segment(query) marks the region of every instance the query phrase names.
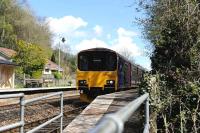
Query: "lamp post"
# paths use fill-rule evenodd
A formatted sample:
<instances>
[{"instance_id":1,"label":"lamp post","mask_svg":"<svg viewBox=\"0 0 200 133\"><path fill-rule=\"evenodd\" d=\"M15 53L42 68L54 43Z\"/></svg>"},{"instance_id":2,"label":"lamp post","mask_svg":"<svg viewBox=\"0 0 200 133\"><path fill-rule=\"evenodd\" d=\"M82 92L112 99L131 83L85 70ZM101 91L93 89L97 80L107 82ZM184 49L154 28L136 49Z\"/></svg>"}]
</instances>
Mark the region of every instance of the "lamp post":
<instances>
[{"instance_id":1,"label":"lamp post","mask_svg":"<svg viewBox=\"0 0 200 133\"><path fill-rule=\"evenodd\" d=\"M60 74L60 40L59 42L59 60L58 58L59 62L58 60L59 64L59 68L58 69ZM63 36L61 40L62 42L63 43L66 41L64 37Z\"/></svg>"},{"instance_id":2,"label":"lamp post","mask_svg":"<svg viewBox=\"0 0 200 133\"><path fill-rule=\"evenodd\" d=\"M60 40L59 43L59 56L58 60L59 64L58 72L60 75Z\"/></svg>"},{"instance_id":3,"label":"lamp post","mask_svg":"<svg viewBox=\"0 0 200 133\"><path fill-rule=\"evenodd\" d=\"M61 67L60 62L60 40L59 42L59 57L58 61L59 59L58 63L59 61L59 66L58 71L60 77L60 65ZM66 41L64 37L63 36L61 40L62 42L63 43ZM59 84L59 78L58 80L58 86Z\"/></svg>"}]
</instances>

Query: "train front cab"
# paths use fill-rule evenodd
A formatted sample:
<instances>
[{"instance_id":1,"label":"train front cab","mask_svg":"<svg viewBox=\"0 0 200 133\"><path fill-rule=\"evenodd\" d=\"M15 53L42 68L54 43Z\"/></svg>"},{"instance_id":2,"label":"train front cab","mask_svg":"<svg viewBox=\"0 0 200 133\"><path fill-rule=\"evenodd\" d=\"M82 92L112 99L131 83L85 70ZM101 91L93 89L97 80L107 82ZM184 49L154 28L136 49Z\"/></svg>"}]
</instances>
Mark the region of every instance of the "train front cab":
<instances>
[{"instance_id":1,"label":"train front cab","mask_svg":"<svg viewBox=\"0 0 200 133\"><path fill-rule=\"evenodd\" d=\"M83 51L78 54L78 64L77 75L77 79L76 84L77 82L77 87L80 91L81 98L84 99L92 99L99 95L114 92L116 88L117 89L118 82L117 69L117 54L113 52L107 51Z\"/></svg>"},{"instance_id":2,"label":"train front cab","mask_svg":"<svg viewBox=\"0 0 200 133\"><path fill-rule=\"evenodd\" d=\"M116 78L117 71L111 72L87 72L77 71L77 83L78 89L79 89L81 94L83 93L93 98L94 98L98 95L114 92L117 85Z\"/></svg>"}]
</instances>

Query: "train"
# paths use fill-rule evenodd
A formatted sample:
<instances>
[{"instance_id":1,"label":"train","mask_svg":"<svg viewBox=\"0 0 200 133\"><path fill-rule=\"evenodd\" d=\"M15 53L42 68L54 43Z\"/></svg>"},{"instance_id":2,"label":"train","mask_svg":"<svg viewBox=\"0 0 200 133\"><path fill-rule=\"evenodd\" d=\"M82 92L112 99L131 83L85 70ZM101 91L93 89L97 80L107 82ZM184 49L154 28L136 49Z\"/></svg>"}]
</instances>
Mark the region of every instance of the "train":
<instances>
[{"instance_id":1,"label":"train","mask_svg":"<svg viewBox=\"0 0 200 133\"><path fill-rule=\"evenodd\" d=\"M90 101L96 97L96 96L126 89L126 88L130 88L135 87L140 83L146 70L140 66L132 63L124 57L118 53L110 49L104 48L93 48L89 49L80 51L77 55L77 62L76 81L76 85L78 90L80 90L80 94L81 100L86 101Z\"/></svg>"}]
</instances>

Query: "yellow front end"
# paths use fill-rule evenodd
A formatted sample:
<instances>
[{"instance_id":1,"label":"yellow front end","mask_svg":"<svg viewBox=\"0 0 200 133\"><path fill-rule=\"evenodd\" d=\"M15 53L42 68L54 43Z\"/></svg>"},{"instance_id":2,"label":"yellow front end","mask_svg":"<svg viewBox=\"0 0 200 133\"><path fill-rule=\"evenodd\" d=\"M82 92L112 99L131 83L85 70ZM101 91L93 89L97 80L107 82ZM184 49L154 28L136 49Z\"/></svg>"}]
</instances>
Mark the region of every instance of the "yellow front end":
<instances>
[{"instance_id":1,"label":"yellow front end","mask_svg":"<svg viewBox=\"0 0 200 133\"><path fill-rule=\"evenodd\" d=\"M117 88L117 79L118 81L117 75L117 71L81 71L77 70L77 81L76 79L77 89L81 90L80 91L80 99L85 102L91 102L96 96L108 93L114 92Z\"/></svg>"},{"instance_id":2,"label":"yellow front end","mask_svg":"<svg viewBox=\"0 0 200 133\"><path fill-rule=\"evenodd\" d=\"M88 88L86 89L90 90L94 88L98 88L102 90L103 90L107 87L109 87L108 82L110 81L114 81L112 87L114 87L115 90L117 87L117 71L81 71L77 70L77 78L76 82L78 89L84 88ZM82 83L79 82L83 81L82 82Z\"/></svg>"}]
</instances>

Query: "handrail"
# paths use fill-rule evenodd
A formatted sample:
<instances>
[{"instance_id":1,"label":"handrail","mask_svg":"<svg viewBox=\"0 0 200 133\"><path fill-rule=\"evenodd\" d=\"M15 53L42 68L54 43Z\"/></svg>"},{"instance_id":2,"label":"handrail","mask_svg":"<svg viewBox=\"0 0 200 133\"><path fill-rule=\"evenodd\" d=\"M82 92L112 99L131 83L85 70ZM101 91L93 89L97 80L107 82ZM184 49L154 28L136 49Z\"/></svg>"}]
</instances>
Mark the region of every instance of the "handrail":
<instances>
[{"instance_id":1,"label":"handrail","mask_svg":"<svg viewBox=\"0 0 200 133\"><path fill-rule=\"evenodd\" d=\"M23 133L24 125L24 121L21 116L24 111L23 102L24 98L24 94L22 93L18 93L20 94L14 94L0 95L0 99L12 98L16 98L19 97L20 99L20 121L19 122L8 125L1 127L0 128L0 132L2 132L13 129L19 127L20 127L20 133Z\"/></svg>"},{"instance_id":2,"label":"handrail","mask_svg":"<svg viewBox=\"0 0 200 133\"><path fill-rule=\"evenodd\" d=\"M40 101L38 100L43 100L50 97L58 95L60 95L60 114L56 116L42 124L36 127L29 131L28 132L28 133L32 133L38 130L54 121L60 118L60 133L64 132L63 131L63 126L62 128L63 122L63 92L55 92L57 93L52 93L48 95L35 98L27 100L24 100L24 94L22 93L16 94L12 94L0 95L0 99L13 98L21 97L20 98L20 121L16 123L8 125L1 127L0 128L0 132L6 131L9 130L19 127L20 127L20 133L24 133L24 124L25 126L24 117L24 111L25 106L33 102Z\"/></svg>"},{"instance_id":3,"label":"handrail","mask_svg":"<svg viewBox=\"0 0 200 133\"><path fill-rule=\"evenodd\" d=\"M43 100L50 97L58 95L60 95L60 114L56 116L42 124L38 126L27 132L28 133L33 133L45 126L56 120L60 118L60 133L64 132L63 131L63 126L62 128L63 122L63 92L56 92L58 93L54 93L44 96L40 96L42 97L35 98L28 100L25 101L24 104L25 105L29 104L33 102L40 101L38 100Z\"/></svg>"},{"instance_id":4,"label":"handrail","mask_svg":"<svg viewBox=\"0 0 200 133\"><path fill-rule=\"evenodd\" d=\"M49 124L58 119L62 117L61 113L60 115L56 116L53 118L40 125L29 131L26 133L33 133L37 131L43 127Z\"/></svg>"},{"instance_id":5,"label":"handrail","mask_svg":"<svg viewBox=\"0 0 200 133\"><path fill-rule=\"evenodd\" d=\"M24 102L25 105L35 102L41 100L48 99L46 98L52 97L57 95L61 95L63 93L61 92L55 92L57 93L52 93L48 95L43 96L34 98L33 99L29 99Z\"/></svg>"},{"instance_id":6,"label":"handrail","mask_svg":"<svg viewBox=\"0 0 200 133\"><path fill-rule=\"evenodd\" d=\"M0 99L4 99L11 98L23 97L25 95L23 93L19 93L17 94L12 94L0 95Z\"/></svg>"},{"instance_id":7,"label":"handrail","mask_svg":"<svg viewBox=\"0 0 200 133\"><path fill-rule=\"evenodd\" d=\"M97 123L97 126L90 130L89 133L122 133L124 128L124 124L135 111L141 106L143 102L146 102L145 107L145 127L143 131L143 133L149 133L149 95L150 94L146 93L135 100L131 102L127 105L121 109L117 112L112 114L109 114L102 118L102 119L98 125Z\"/></svg>"},{"instance_id":8,"label":"handrail","mask_svg":"<svg viewBox=\"0 0 200 133\"><path fill-rule=\"evenodd\" d=\"M18 122L16 123L15 123L1 127L0 128L0 132L2 132L13 129L19 127L20 127L24 124L22 122Z\"/></svg>"}]
</instances>

